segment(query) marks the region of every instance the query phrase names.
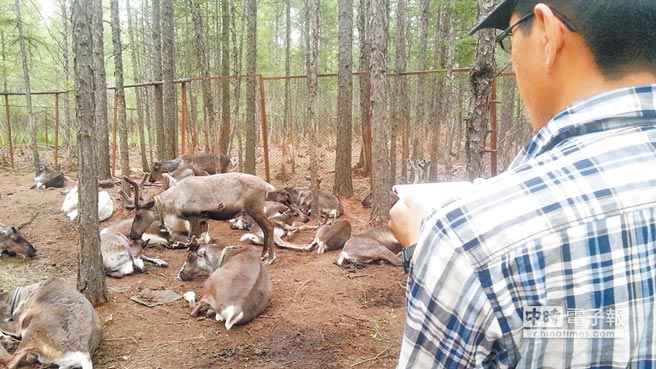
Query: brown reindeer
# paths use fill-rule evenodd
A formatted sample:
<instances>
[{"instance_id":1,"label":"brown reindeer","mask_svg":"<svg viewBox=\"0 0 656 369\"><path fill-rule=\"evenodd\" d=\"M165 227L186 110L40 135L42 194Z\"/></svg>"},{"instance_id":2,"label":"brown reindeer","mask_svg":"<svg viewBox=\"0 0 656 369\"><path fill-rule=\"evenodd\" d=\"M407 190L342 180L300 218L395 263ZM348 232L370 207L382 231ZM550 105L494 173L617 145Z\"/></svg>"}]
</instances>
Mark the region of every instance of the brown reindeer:
<instances>
[{"instance_id":1,"label":"brown reindeer","mask_svg":"<svg viewBox=\"0 0 656 369\"><path fill-rule=\"evenodd\" d=\"M264 207L267 193L275 189L272 185L256 176L244 173L234 173L219 174L208 176L190 177L156 196L151 200L137 208L129 239L135 240L140 239L144 232L155 221L163 222L166 215L172 215L190 222L193 236L200 237L200 219L228 220L233 218L241 212L247 212L264 231L264 245L262 256L264 262L271 263L276 258L272 234L273 226L264 213ZM133 181L126 177L128 181L137 184Z\"/></svg>"},{"instance_id":2,"label":"brown reindeer","mask_svg":"<svg viewBox=\"0 0 656 369\"><path fill-rule=\"evenodd\" d=\"M385 261L395 266L402 266L402 262L396 254L401 251L401 246L392 233L387 225L384 225L363 231L352 236L345 244L338 257L337 264L341 266L345 266L351 263L359 264L370 263L377 261Z\"/></svg>"},{"instance_id":3,"label":"brown reindeer","mask_svg":"<svg viewBox=\"0 0 656 369\"><path fill-rule=\"evenodd\" d=\"M25 237L21 229L32 222L39 213L34 213L30 220L15 227L11 226L7 226L1 223L0 224L0 257L2 257L3 253L7 253L10 257L19 254L25 257L31 258L35 256L37 252L35 248Z\"/></svg>"},{"instance_id":4,"label":"brown reindeer","mask_svg":"<svg viewBox=\"0 0 656 369\"><path fill-rule=\"evenodd\" d=\"M90 302L78 291L62 279L56 278L31 285L17 288L12 291L0 291L0 315L4 320L0 320L0 332L20 340L20 344L12 355L0 349L0 364L4 363L8 369L16 369L24 357L33 352L37 353L38 359L41 363L58 365L61 369L75 368L92 369L93 365L91 358L100 341L102 330L101 321Z\"/></svg>"},{"instance_id":5,"label":"brown reindeer","mask_svg":"<svg viewBox=\"0 0 656 369\"><path fill-rule=\"evenodd\" d=\"M163 173L170 173L180 168L186 167L192 169L194 175L201 176L205 176L220 173L226 173L230 162L230 156L223 154L218 155L210 153L184 155L173 160L160 160L153 163L149 178L150 183L157 181Z\"/></svg>"},{"instance_id":6,"label":"brown reindeer","mask_svg":"<svg viewBox=\"0 0 656 369\"><path fill-rule=\"evenodd\" d=\"M222 250L218 268L207 278L198 305L190 298L191 316L198 316L201 310L208 306L216 313L216 321L224 321L226 329L230 329L235 324L246 324L262 313L272 299L272 284L267 269L260 261L259 252L251 246L228 246Z\"/></svg>"}]
</instances>

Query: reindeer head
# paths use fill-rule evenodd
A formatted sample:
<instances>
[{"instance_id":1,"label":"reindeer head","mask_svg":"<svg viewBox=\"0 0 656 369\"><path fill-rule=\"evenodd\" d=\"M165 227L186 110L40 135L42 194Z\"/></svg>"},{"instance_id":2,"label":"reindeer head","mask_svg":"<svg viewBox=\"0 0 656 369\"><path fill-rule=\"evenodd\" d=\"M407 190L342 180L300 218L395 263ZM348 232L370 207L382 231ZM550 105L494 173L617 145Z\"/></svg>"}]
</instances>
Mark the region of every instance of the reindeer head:
<instances>
[{"instance_id":1,"label":"reindeer head","mask_svg":"<svg viewBox=\"0 0 656 369\"><path fill-rule=\"evenodd\" d=\"M186 260L178 274L178 278L183 281L190 281L204 273L211 273L215 268L213 267L208 254L207 246L200 247L195 238L192 238L192 240L188 247L189 247L189 253Z\"/></svg>"},{"instance_id":2,"label":"reindeer head","mask_svg":"<svg viewBox=\"0 0 656 369\"><path fill-rule=\"evenodd\" d=\"M123 180L130 184L134 190L134 200L132 205L136 211L129 235L130 240L139 240L146 231L155 220L160 219L155 206L155 201L151 200L145 203L141 203L140 198L140 192L139 185L127 176L123 176Z\"/></svg>"},{"instance_id":3,"label":"reindeer head","mask_svg":"<svg viewBox=\"0 0 656 369\"><path fill-rule=\"evenodd\" d=\"M34 213L30 220L16 227L10 226L10 227L0 224L0 254L2 251L6 251L11 255L20 254L30 258L34 257L36 254L36 250L32 244L27 240L21 229L21 228L30 223L34 220L38 213Z\"/></svg>"}]
</instances>

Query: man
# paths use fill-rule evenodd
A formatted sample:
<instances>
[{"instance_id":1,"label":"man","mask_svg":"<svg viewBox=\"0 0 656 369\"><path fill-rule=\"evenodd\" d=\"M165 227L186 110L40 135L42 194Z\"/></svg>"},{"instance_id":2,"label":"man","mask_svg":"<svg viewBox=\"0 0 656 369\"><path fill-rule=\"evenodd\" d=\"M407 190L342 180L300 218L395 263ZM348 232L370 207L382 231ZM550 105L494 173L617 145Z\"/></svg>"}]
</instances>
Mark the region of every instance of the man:
<instances>
[{"instance_id":1,"label":"man","mask_svg":"<svg viewBox=\"0 0 656 369\"><path fill-rule=\"evenodd\" d=\"M474 193L450 200L423 221L420 234L416 225L418 212L412 203L398 202L390 212L390 226L403 244L417 243L410 269L407 291L407 319L398 368L546 368L652 368L656 361L656 0L555 0L549 1L505 0L471 31L492 27L504 31L496 38L510 54L528 119L537 132L506 172L479 185Z\"/></svg>"}]
</instances>

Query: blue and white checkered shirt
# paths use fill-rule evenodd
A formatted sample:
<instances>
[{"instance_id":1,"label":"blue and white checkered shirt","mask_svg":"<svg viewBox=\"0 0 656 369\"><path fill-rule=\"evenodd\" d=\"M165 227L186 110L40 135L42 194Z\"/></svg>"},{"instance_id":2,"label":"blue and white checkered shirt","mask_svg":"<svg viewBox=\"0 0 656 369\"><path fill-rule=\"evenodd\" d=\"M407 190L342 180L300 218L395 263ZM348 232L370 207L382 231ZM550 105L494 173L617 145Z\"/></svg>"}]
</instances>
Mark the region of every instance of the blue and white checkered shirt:
<instances>
[{"instance_id":1,"label":"blue and white checkered shirt","mask_svg":"<svg viewBox=\"0 0 656 369\"><path fill-rule=\"evenodd\" d=\"M474 193L448 202L423 222L423 230L412 262L407 291L407 319L398 368L656 368L656 84L611 91L576 102L554 117L524 148L507 171L477 187Z\"/></svg>"}]
</instances>

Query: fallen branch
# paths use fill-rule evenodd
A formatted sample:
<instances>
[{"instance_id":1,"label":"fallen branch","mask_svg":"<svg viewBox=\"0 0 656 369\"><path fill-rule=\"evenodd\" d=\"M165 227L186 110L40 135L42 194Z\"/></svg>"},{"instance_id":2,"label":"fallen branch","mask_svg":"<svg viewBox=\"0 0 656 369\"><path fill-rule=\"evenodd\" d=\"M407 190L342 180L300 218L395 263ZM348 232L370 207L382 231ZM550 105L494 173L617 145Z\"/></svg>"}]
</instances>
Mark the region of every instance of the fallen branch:
<instances>
[{"instance_id":1,"label":"fallen branch","mask_svg":"<svg viewBox=\"0 0 656 369\"><path fill-rule=\"evenodd\" d=\"M382 353L383 354L392 348L392 346L389 346L389 347L382 351L380 353L373 357L372 358L364 359L355 363L351 364L350 367L354 367L364 363L376 360L382 358L393 356L390 354L381 357Z\"/></svg>"}]
</instances>

